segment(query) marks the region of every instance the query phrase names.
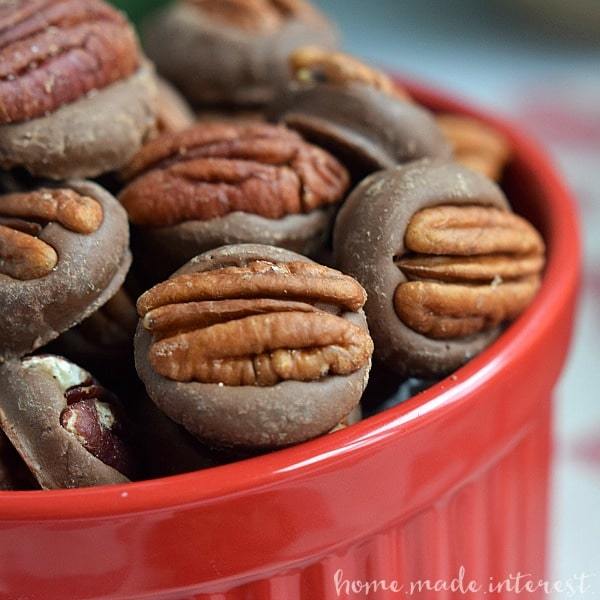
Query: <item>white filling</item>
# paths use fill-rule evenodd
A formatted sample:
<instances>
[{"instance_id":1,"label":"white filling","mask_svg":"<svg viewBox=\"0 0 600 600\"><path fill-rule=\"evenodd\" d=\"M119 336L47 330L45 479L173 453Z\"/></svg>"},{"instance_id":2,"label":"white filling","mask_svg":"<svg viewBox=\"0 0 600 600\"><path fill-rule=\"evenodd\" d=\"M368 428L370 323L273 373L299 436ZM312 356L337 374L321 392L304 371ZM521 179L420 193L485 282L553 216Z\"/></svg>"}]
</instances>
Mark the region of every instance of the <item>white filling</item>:
<instances>
[{"instance_id":1,"label":"white filling","mask_svg":"<svg viewBox=\"0 0 600 600\"><path fill-rule=\"evenodd\" d=\"M60 357L49 355L47 356L35 356L26 358L22 362L24 370L32 370L45 372L54 378L61 389L62 393L71 388L79 385L91 379L91 375L86 371L78 366Z\"/></svg>"},{"instance_id":2,"label":"white filling","mask_svg":"<svg viewBox=\"0 0 600 600\"><path fill-rule=\"evenodd\" d=\"M107 403L95 400L95 405L98 417L99 423L105 428L111 430L115 422L114 414L110 405Z\"/></svg>"}]
</instances>

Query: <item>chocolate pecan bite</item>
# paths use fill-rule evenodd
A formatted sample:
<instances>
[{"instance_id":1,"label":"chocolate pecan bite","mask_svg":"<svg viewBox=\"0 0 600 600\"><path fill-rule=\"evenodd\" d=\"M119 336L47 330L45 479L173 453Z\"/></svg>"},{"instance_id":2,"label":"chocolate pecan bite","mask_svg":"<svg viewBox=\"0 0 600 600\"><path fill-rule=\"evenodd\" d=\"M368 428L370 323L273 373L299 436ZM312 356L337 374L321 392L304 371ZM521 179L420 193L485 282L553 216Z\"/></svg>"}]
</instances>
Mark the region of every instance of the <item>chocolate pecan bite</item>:
<instances>
[{"instance_id":1,"label":"chocolate pecan bite","mask_svg":"<svg viewBox=\"0 0 600 600\"><path fill-rule=\"evenodd\" d=\"M282 123L298 131L307 139L327 149L344 162L358 179L371 172L424 157L448 157L450 149L431 114L425 109L411 102L407 94L386 75L364 64L351 56L314 47L305 47L297 50L290 56L290 65L295 81L276 100L268 111L270 120Z\"/></svg>"},{"instance_id":2,"label":"chocolate pecan bite","mask_svg":"<svg viewBox=\"0 0 600 600\"><path fill-rule=\"evenodd\" d=\"M482 350L499 335L501 325L516 318L531 302L540 285L545 250L542 238L532 225L512 211L501 190L487 178L455 163L424 160L369 176L351 195L339 214L334 233L336 264L341 270L354 276L365 288L369 296L365 308L378 359L401 374L422 377L437 377L456 369Z\"/></svg>"},{"instance_id":3,"label":"chocolate pecan bite","mask_svg":"<svg viewBox=\"0 0 600 600\"><path fill-rule=\"evenodd\" d=\"M132 428L118 399L99 384L88 372L60 357L52 355L39 355L9 361L0 367L0 426L42 488L66 488L126 482L137 473L137 467Z\"/></svg>"},{"instance_id":4,"label":"chocolate pecan bite","mask_svg":"<svg viewBox=\"0 0 600 600\"><path fill-rule=\"evenodd\" d=\"M327 19L305 0L179 0L158 13L147 22L142 33L145 48L161 74L174 83L193 104L221 105L243 107L264 105L273 99L278 89L284 87L289 80L287 57L297 47L308 44L318 44L327 48L335 47L337 35Z\"/></svg>"},{"instance_id":5,"label":"chocolate pecan bite","mask_svg":"<svg viewBox=\"0 0 600 600\"><path fill-rule=\"evenodd\" d=\"M283 127L260 123L215 122L199 124L180 133L161 136L144 146L123 174L131 181L118 196L136 229L136 246L142 264L152 255L152 272L164 276L201 252L226 244L245 243L261 243L284 247L306 254L314 253L322 247L330 227L334 205L343 199L349 186L349 174L338 161L322 149L307 143L296 133Z\"/></svg>"},{"instance_id":6,"label":"chocolate pecan bite","mask_svg":"<svg viewBox=\"0 0 600 600\"><path fill-rule=\"evenodd\" d=\"M117 292L123 281L131 261L128 245L128 225L125 211L110 194L95 184L82 181L71 181L60 186L0 195L0 363L6 356L21 356L42 346L94 312Z\"/></svg>"},{"instance_id":7,"label":"chocolate pecan bite","mask_svg":"<svg viewBox=\"0 0 600 600\"><path fill-rule=\"evenodd\" d=\"M368 378L372 345L361 308L366 298L364 289L351 278L292 252L272 247L256 245L239 245L220 248L196 257L166 281L154 287L139 298L138 309L141 319L136 338L136 366L150 396L163 411L202 441L218 445L266 448L296 443L327 432L343 420L358 403Z\"/></svg>"},{"instance_id":8,"label":"chocolate pecan bite","mask_svg":"<svg viewBox=\"0 0 600 600\"><path fill-rule=\"evenodd\" d=\"M22 166L35 175L56 179L94 176L123 166L137 150L154 125L155 84L152 69L143 59L133 29L122 14L101 0L15 0L0 3L0 167L7 168Z\"/></svg>"}]
</instances>

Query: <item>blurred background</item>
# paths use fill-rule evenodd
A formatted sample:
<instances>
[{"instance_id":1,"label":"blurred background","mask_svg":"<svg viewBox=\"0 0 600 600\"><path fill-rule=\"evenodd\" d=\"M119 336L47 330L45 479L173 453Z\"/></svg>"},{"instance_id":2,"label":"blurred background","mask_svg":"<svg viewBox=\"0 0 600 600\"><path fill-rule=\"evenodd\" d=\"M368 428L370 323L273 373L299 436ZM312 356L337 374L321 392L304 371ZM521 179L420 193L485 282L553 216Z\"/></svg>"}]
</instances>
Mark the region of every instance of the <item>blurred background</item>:
<instances>
[{"instance_id":1,"label":"blurred background","mask_svg":"<svg viewBox=\"0 0 600 600\"><path fill-rule=\"evenodd\" d=\"M585 246L585 265L581 308L573 352L556 397L556 444L551 525L552 578L566 578L582 572L593 574L591 595L600 595L600 0L457 0L448 3L438 0L314 0L339 24L347 50L399 73L403 77L424 82L466 98L517 123L543 143L558 164L579 201ZM117 3L135 18L163 3L159 0L122 0Z\"/></svg>"}]
</instances>

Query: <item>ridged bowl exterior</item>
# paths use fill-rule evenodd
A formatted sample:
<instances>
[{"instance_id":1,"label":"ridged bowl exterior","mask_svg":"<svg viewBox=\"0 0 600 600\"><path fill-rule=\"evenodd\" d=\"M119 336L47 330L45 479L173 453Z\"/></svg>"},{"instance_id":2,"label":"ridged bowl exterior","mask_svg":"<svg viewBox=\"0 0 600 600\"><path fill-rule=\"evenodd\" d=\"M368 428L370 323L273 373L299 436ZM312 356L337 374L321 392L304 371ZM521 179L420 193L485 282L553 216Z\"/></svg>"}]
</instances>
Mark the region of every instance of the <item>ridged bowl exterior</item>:
<instances>
[{"instance_id":1,"label":"ridged bowl exterior","mask_svg":"<svg viewBox=\"0 0 600 600\"><path fill-rule=\"evenodd\" d=\"M543 286L533 305L493 346L447 379L405 403L340 432L283 451L206 471L129 485L64 491L0 493L0 598L36 600L156 598L218 600L327 600L340 597L390 599L406 596L412 582L456 579L464 567L463 585L475 579L480 585L528 572L534 580L545 577L548 484L551 447L551 396L570 343L579 277L580 249L574 203L547 159L531 141L507 125L438 94L411 85L415 98L434 109L476 114L497 125L511 137L517 154L505 181L512 203L541 229L548 244L548 264ZM347 595L344 581L384 580L405 585L401 593L380 590ZM411 594L418 599L479 598L516 598L512 592L463 594L422 589ZM335 575L341 571L341 590L336 590Z\"/></svg>"}]
</instances>

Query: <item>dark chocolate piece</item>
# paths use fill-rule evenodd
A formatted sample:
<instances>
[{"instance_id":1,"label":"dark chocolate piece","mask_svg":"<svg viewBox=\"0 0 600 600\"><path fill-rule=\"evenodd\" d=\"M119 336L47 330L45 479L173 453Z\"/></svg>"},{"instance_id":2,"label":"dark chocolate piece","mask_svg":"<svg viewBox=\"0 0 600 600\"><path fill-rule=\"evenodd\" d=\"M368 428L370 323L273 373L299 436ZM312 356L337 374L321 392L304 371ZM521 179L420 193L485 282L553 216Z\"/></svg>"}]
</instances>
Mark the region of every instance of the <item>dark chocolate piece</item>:
<instances>
[{"instance_id":1,"label":"dark chocolate piece","mask_svg":"<svg viewBox=\"0 0 600 600\"><path fill-rule=\"evenodd\" d=\"M346 164L357 182L371 172L425 157L449 157L450 149L432 115L424 108L414 104L408 93L389 76L348 54L330 51L314 46L305 46L295 50L289 57L289 64L294 80L267 110L267 115L270 120L288 125L310 140L327 149Z\"/></svg>"}]
</instances>

